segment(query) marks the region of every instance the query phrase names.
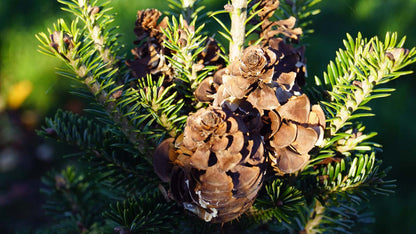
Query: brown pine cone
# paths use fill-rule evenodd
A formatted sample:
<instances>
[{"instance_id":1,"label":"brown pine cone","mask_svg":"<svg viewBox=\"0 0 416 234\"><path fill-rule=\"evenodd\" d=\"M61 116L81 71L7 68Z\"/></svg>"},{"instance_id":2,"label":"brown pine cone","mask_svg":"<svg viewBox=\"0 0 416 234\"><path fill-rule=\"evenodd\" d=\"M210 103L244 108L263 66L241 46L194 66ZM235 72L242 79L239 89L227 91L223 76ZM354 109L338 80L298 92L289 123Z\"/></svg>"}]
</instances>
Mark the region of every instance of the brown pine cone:
<instances>
[{"instance_id":1,"label":"brown pine cone","mask_svg":"<svg viewBox=\"0 0 416 234\"><path fill-rule=\"evenodd\" d=\"M281 34L296 41L298 41L301 34L303 33L301 27L295 28L296 18L292 16L291 15L288 19L280 20L273 22L259 34L265 39L263 40L267 39L269 40L275 36ZM273 27L276 26L276 29L273 30L272 27Z\"/></svg>"},{"instance_id":2,"label":"brown pine cone","mask_svg":"<svg viewBox=\"0 0 416 234\"><path fill-rule=\"evenodd\" d=\"M197 100L201 102L208 103L214 100L215 95L217 92L219 86L215 83L213 78L214 77L210 76L206 78L198 85L198 86L194 93Z\"/></svg>"},{"instance_id":3,"label":"brown pine cone","mask_svg":"<svg viewBox=\"0 0 416 234\"><path fill-rule=\"evenodd\" d=\"M166 27L166 24L167 18L165 17L162 22L158 25L157 21L160 17L162 13L159 10L155 9L147 9L145 10L141 10L137 12L137 19L135 25L134 33L136 34L137 38L137 40L141 40L147 37L155 38L159 40L163 34L161 32L160 28L162 28Z\"/></svg>"},{"instance_id":4,"label":"brown pine cone","mask_svg":"<svg viewBox=\"0 0 416 234\"><path fill-rule=\"evenodd\" d=\"M311 109L308 97L304 94L297 96L293 96L284 104L272 111L267 112L267 115L263 115L265 138L265 142L270 153L269 156L272 166L278 174L294 173L300 170L308 163L309 157L309 152L315 145L320 145L323 139L323 135L325 126L325 116L319 105L313 105Z\"/></svg>"},{"instance_id":5,"label":"brown pine cone","mask_svg":"<svg viewBox=\"0 0 416 234\"><path fill-rule=\"evenodd\" d=\"M134 56L134 60L129 60L126 62L135 77L140 78L144 77L148 74L151 74L155 76L164 75L168 78L165 79L169 82L173 73L169 65L167 64L167 60L165 56L170 54L170 51L168 50L162 45L164 36L162 29L166 29L168 18L164 17L162 21L158 24L157 22L162 13L156 9L147 9L145 10L138 11L134 31L136 35L136 40L133 42L138 45L137 47L131 50L131 51Z\"/></svg>"},{"instance_id":6,"label":"brown pine cone","mask_svg":"<svg viewBox=\"0 0 416 234\"><path fill-rule=\"evenodd\" d=\"M214 101L217 95L217 93L223 93L222 91L218 92L219 88L221 87L223 78L222 78L226 71L226 70L227 69L223 68L219 70L218 70L214 73L214 77L210 76L204 79L198 86L194 94L198 101L208 103ZM215 104L214 104L214 106L220 106Z\"/></svg>"},{"instance_id":7,"label":"brown pine cone","mask_svg":"<svg viewBox=\"0 0 416 234\"><path fill-rule=\"evenodd\" d=\"M260 20L264 20L270 18L274 15L274 13L279 6L280 3L279 0L262 0L259 6L259 9L263 9L258 13ZM254 4L259 1L252 1L255 2L250 4Z\"/></svg>"},{"instance_id":8,"label":"brown pine cone","mask_svg":"<svg viewBox=\"0 0 416 234\"><path fill-rule=\"evenodd\" d=\"M173 144L169 144L169 140L158 147L155 152L154 157L169 158L169 152L175 152L176 158L170 157L173 164L170 193L175 200L184 206L186 210L190 211L206 221L219 222L224 223L236 218L248 209L253 202L262 184L264 173L264 149L260 134L249 132L243 117L215 107L209 107L205 109L201 109L189 117L183 134L177 138ZM156 166L155 171L165 171L165 166ZM162 149L168 145L169 149Z\"/></svg>"},{"instance_id":9,"label":"brown pine cone","mask_svg":"<svg viewBox=\"0 0 416 234\"><path fill-rule=\"evenodd\" d=\"M222 87L218 88L216 100L214 101L214 105L223 105L224 101L229 102L225 105L232 106L233 102L246 98L250 102L257 108L262 109L271 109L276 108L279 104L274 92L273 86L271 82L274 74L274 67L277 62L277 58L275 53L268 49L264 49L258 46L250 46L244 50L243 55L240 61L236 61L229 65L222 76ZM256 97L250 99L250 95L255 95ZM262 106L255 106L262 103ZM229 109L233 110L236 109L232 107Z\"/></svg>"},{"instance_id":10,"label":"brown pine cone","mask_svg":"<svg viewBox=\"0 0 416 234\"><path fill-rule=\"evenodd\" d=\"M275 36L280 35L290 39L294 42L298 42L301 35L303 33L300 27L295 28L296 22L296 18L292 16L288 18L275 21L272 18L275 12L279 6L279 0L253 0L248 6L254 6L255 4L259 4L256 9L260 10L255 18L253 18L248 22L253 25L257 25L258 23L262 22L261 26L261 30L256 31L261 39L262 37L261 46L266 47L271 39L275 38Z\"/></svg>"},{"instance_id":11,"label":"brown pine cone","mask_svg":"<svg viewBox=\"0 0 416 234\"><path fill-rule=\"evenodd\" d=\"M303 86L305 82L306 70L305 59L304 55L305 51L305 47L302 46L296 49L295 49L290 45L285 43L282 38L273 38L269 40L269 49L276 53L276 55L279 59L279 61L274 68L275 72L273 79L281 85L283 81L281 77L286 75L290 73L295 73L295 78L292 82L292 87L294 84L297 90L299 86Z\"/></svg>"}]
</instances>

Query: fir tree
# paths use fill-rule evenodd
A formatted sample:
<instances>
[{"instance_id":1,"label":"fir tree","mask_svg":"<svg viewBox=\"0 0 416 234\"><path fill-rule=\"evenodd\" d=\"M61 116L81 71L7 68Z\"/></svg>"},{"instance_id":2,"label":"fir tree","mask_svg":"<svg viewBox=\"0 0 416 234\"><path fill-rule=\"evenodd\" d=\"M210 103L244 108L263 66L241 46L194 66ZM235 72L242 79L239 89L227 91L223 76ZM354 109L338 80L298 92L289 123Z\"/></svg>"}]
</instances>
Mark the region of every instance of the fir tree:
<instances>
[{"instance_id":1,"label":"fir tree","mask_svg":"<svg viewBox=\"0 0 416 234\"><path fill-rule=\"evenodd\" d=\"M361 119L372 115L368 102L374 99L388 96L394 89L385 88L385 83L411 72L402 70L416 60L416 49L403 49L405 38L399 40L396 33L387 33L384 39L347 36L343 48L338 51L321 78L307 77L304 38L311 35L311 17L317 13L318 0L287 1L233 0L217 12L206 12L200 0L169 0L172 11L163 14L155 9L139 10L134 31L137 37L132 57L121 53L120 36L112 22L115 16L111 12L111 2L79 0L59 0L65 10L72 14L73 19L69 22L59 19L47 33L39 33L40 51L61 60L67 66L58 70L59 75L73 79L80 84L72 90L91 104L85 117L58 109L54 117L48 118L39 134L78 148L80 152L71 156L83 162L83 167L73 165L60 172L51 173L44 177L46 201L45 209L55 220L49 232L104 232L135 233L170 232L241 232L245 231L307 233L364 231L363 225L373 220L363 207L371 194L389 195L395 186L394 180L386 179L388 170L377 157L381 146L369 140L377 133L366 131ZM204 25L209 20L215 20L222 29L218 32L228 43L221 44ZM218 18L218 14L229 14L231 21L230 27Z\"/></svg>"}]
</instances>

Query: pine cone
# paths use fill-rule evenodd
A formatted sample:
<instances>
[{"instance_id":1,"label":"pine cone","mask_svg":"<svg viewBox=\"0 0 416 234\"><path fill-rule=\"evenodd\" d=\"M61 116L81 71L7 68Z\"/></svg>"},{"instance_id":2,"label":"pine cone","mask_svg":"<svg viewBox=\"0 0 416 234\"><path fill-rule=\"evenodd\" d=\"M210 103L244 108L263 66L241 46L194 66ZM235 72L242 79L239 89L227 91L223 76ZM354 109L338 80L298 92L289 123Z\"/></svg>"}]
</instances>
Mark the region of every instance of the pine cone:
<instances>
[{"instance_id":1,"label":"pine cone","mask_svg":"<svg viewBox=\"0 0 416 234\"><path fill-rule=\"evenodd\" d=\"M244 50L243 55L240 61L235 61L226 68L225 73L222 77L223 87L218 89L218 93L214 105L222 105L224 101L229 101L227 105L235 99L241 100L245 98L256 107L260 109L272 109L278 106L279 104L271 84L274 72L274 66L277 62L277 58L275 53L268 49L263 49L258 46L250 46ZM250 94L256 96L255 98L250 98ZM262 106L256 106L256 105L262 104ZM233 110L236 108L230 108Z\"/></svg>"},{"instance_id":2,"label":"pine cone","mask_svg":"<svg viewBox=\"0 0 416 234\"><path fill-rule=\"evenodd\" d=\"M151 74L155 76L165 75L167 77L166 81L170 83L173 73L170 67L167 63L165 56L170 54L170 51L168 50L162 45L164 36L162 29L166 28L168 18L164 17L162 21L158 24L157 22L161 15L161 12L156 9L147 9L145 10L138 11L134 30L137 39L134 41L138 46L131 51L134 56L134 60L129 60L126 62L132 71L134 76L138 78L144 77L148 74Z\"/></svg>"},{"instance_id":3,"label":"pine cone","mask_svg":"<svg viewBox=\"0 0 416 234\"><path fill-rule=\"evenodd\" d=\"M296 21L296 17L290 16L289 18L276 21L270 20L279 6L279 0L255 0L250 3L250 6L252 6L259 3L258 8L256 8L260 10L256 17L253 18L248 22L253 25L257 25L258 23L262 22L261 26L261 30L258 30L259 38L262 38L261 45L262 47L266 47L271 39L272 39L277 35L282 35L285 37L289 38L294 42L298 42L301 34L303 33L301 27L295 28Z\"/></svg>"},{"instance_id":4,"label":"pine cone","mask_svg":"<svg viewBox=\"0 0 416 234\"><path fill-rule=\"evenodd\" d=\"M155 9L147 9L145 10L141 10L137 12L137 18L134 31L137 37L137 40L142 40L146 38L147 37L155 38L159 40L163 34L162 35L160 29L162 26L162 28L166 27L166 22L167 18L164 19L161 24L158 25L157 22L162 13L159 10Z\"/></svg>"},{"instance_id":5,"label":"pine cone","mask_svg":"<svg viewBox=\"0 0 416 234\"><path fill-rule=\"evenodd\" d=\"M226 222L236 218L251 206L262 184L265 171L264 167L265 157L268 156L272 167L280 174L297 172L308 163L310 150L322 142L325 125L325 115L318 105L311 106L308 97L302 93L297 76L299 70L298 63L302 58L290 47L278 40L274 40L274 47L267 49L256 46L251 46L245 49L240 60L232 63L224 69L218 70L213 77L208 77L196 88L195 95L202 102L212 102L212 106L199 110L188 118L183 134L173 140L173 138L166 140L159 145L154 154L155 171L163 181L170 181L170 195L185 208L206 221L219 222ZM275 71L281 67L288 70Z\"/></svg>"},{"instance_id":6,"label":"pine cone","mask_svg":"<svg viewBox=\"0 0 416 234\"><path fill-rule=\"evenodd\" d=\"M260 20L267 20L274 15L274 13L279 6L280 3L279 0L262 0L259 6L259 9L262 9L259 13ZM254 4L258 2L259 1L252 1L255 2L250 4Z\"/></svg>"},{"instance_id":7,"label":"pine cone","mask_svg":"<svg viewBox=\"0 0 416 234\"><path fill-rule=\"evenodd\" d=\"M239 216L251 206L262 184L264 173L264 149L260 134L249 132L248 125L243 117L215 107L209 107L205 109L200 109L194 114L188 117L184 133L175 140L174 144L170 144L170 149L174 149L176 156L173 162L174 167L172 171L170 192L174 199L183 205L186 210L190 211L206 221L219 222L227 222ZM164 159L170 150L162 150L158 147L155 152L165 152ZM159 147L166 147L163 143ZM153 155L160 158L160 155Z\"/></svg>"},{"instance_id":8,"label":"pine cone","mask_svg":"<svg viewBox=\"0 0 416 234\"><path fill-rule=\"evenodd\" d=\"M307 164L310 157L308 153L315 145L320 145L323 139L323 135L325 126L325 116L319 105L313 105L311 109L309 100L305 94L298 96L293 96L284 104L272 111L267 112L267 115L263 116L266 128L263 129L266 133L265 142L270 153L269 157L274 168L279 174L292 173L296 172L301 169Z\"/></svg>"},{"instance_id":9,"label":"pine cone","mask_svg":"<svg viewBox=\"0 0 416 234\"><path fill-rule=\"evenodd\" d=\"M290 73L295 72L295 78L292 82L292 86L295 85L296 89L300 89L299 86L303 86L305 82L306 70L305 59L304 57L305 49L303 46L295 49L290 45L286 44L281 38L272 38L269 42L269 49L276 53L276 55L279 59L279 61L274 68L275 72L273 79L274 80L280 84L278 85L287 84L282 80L281 76L286 76Z\"/></svg>"},{"instance_id":10,"label":"pine cone","mask_svg":"<svg viewBox=\"0 0 416 234\"><path fill-rule=\"evenodd\" d=\"M226 70L227 69L223 68L219 70L218 69L216 73L215 71L214 77L210 76L206 78L200 83L195 91L195 95L198 101L208 103L214 101L215 98L217 93L221 93L223 92L218 92L219 88L221 87L223 78L222 78L226 71Z\"/></svg>"},{"instance_id":11,"label":"pine cone","mask_svg":"<svg viewBox=\"0 0 416 234\"><path fill-rule=\"evenodd\" d=\"M267 29L266 29L260 33L260 37L261 36L266 39L270 39L272 38L276 35L281 34L296 41L300 40L299 39L299 36L303 33L301 28L294 28L296 22L296 18L292 16L291 15L288 19L280 20L272 23L268 25ZM277 26L275 30L271 30L273 26Z\"/></svg>"},{"instance_id":12,"label":"pine cone","mask_svg":"<svg viewBox=\"0 0 416 234\"><path fill-rule=\"evenodd\" d=\"M223 84L216 83L212 77L201 83L197 90L200 97L198 99L209 102L214 98L212 106L223 106L235 112L240 111L247 113L256 108L265 123L262 132L266 135L265 142L271 154L270 158L275 169L281 174L297 172L309 161L309 152L315 145L319 145L322 140L325 126L325 117L320 107L316 105L311 108L308 97L302 91L299 84L300 62L302 58L292 47L288 46L279 39L271 40L273 46L269 49L264 49L258 46L251 46L245 49L241 59L230 64L224 71L219 71L215 75Z\"/></svg>"}]
</instances>

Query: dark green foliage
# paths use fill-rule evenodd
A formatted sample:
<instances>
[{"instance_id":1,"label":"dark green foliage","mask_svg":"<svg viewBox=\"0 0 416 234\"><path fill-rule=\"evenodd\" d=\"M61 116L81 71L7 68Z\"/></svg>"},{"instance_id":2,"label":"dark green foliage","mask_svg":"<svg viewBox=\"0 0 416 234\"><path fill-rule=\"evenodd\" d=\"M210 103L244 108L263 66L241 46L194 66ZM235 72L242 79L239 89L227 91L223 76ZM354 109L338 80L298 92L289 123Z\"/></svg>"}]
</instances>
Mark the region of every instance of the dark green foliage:
<instances>
[{"instance_id":1,"label":"dark green foliage","mask_svg":"<svg viewBox=\"0 0 416 234\"><path fill-rule=\"evenodd\" d=\"M175 204L172 202L168 203L163 198L160 193L148 194L128 199L122 202L118 202L109 206L111 210L104 212L104 216L110 219L117 224L115 230L121 233L124 231L130 233L175 233L174 228L178 225L175 221L176 212L174 208Z\"/></svg>"},{"instance_id":2,"label":"dark green foliage","mask_svg":"<svg viewBox=\"0 0 416 234\"><path fill-rule=\"evenodd\" d=\"M89 119L72 113L59 110L53 119L47 119L45 128L40 134L53 138L71 145L75 146L84 151L84 153L76 154L82 160L91 163L91 172L95 172L101 181L105 181L115 188L122 187L125 192L129 193L133 193L139 188L145 190L150 184L154 185L157 181L147 176L154 173L149 162L136 154L134 150L125 138L117 138L118 134L114 134L111 130L111 126L100 125L95 121Z\"/></svg>"},{"instance_id":3,"label":"dark green foliage","mask_svg":"<svg viewBox=\"0 0 416 234\"><path fill-rule=\"evenodd\" d=\"M68 144L76 146L84 150L92 150L102 148L106 145L106 138L110 137L109 129L104 126L93 121L85 117L74 114L70 112L66 112L59 109L56 113L54 118L47 118L45 121L45 125L42 131L38 132L45 137L55 138L59 141L65 142Z\"/></svg>"},{"instance_id":4,"label":"dark green foliage","mask_svg":"<svg viewBox=\"0 0 416 234\"><path fill-rule=\"evenodd\" d=\"M298 209L303 206L305 202L303 197L301 191L292 186L288 186L288 184L283 182L285 180L275 179L271 184L265 185L265 193L257 199L252 216L257 222L261 222L266 223L273 219L278 222L290 222L292 216L296 214Z\"/></svg>"},{"instance_id":5,"label":"dark green foliage","mask_svg":"<svg viewBox=\"0 0 416 234\"><path fill-rule=\"evenodd\" d=\"M141 133L153 145L157 145L157 140L163 138L167 133L174 137L186 120L186 116L181 115L184 103L182 99L178 100L177 91L172 91L175 86L161 87L164 79L163 75L155 82L150 75L138 80L138 89L130 88L123 93L123 96L117 104L123 112L123 117L129 119L133 126L137 129L141 129ZM161 126L158 128L154 126Z\"/></svg>"},{"instance_id":6,"label":"dark green foliage","mask_svg":"<svg viewBox=\"0 0 416 234\"><path fill-rule=\"evenodd\" d=\"M319 232L332 233L356 233L357 231L361 233L369 233L368 225L374 222L374 220L371 213L365 212L365 209L362 204L357 205L353 206L349 206L341 203L327 203L325 209L325 211L320 222L320 226L315 230Z\"/></svg>"},{"instance_id":7,"label":"dark green foliage","mask_svg":"<svg viewBox=\"0 0 416 234\"><path fill-rule=\"evenodd\" d=\"M105 223L101 216L97 215L105 208L106 204L105 198L100 192L100 187L90 178L72 167L68 167L60 173L52 174L52 173L45 177L42 180L46 187L41 191L46 195L48 199L44 206L45 210L53 219L53 224L49 231L56 233L84 233L98 231L104 231L103 227Z\"/></svg>"}]
</instances>

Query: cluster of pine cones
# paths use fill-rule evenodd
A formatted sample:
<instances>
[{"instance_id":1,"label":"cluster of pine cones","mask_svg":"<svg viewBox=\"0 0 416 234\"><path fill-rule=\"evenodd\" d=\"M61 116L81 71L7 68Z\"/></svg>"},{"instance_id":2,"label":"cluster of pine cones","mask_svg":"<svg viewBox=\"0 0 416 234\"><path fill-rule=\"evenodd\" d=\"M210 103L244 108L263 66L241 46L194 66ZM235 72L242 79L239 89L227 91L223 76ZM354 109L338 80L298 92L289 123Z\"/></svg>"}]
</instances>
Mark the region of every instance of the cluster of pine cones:
<instances>
[{"instance_id":1,"label":"cluster of pine cones","mask_svg":"<svg viewBox=\"0 0 416 234\"><path fill-rule=\"evenodd\" d=\"M309 99L302 91L300 87L304 82L305 74L305 66L302 48L296 49L285 43L284 39L276 37L269 37L258 46L250 46L244 50L241 57L204 80L195 91L196 98L201 102L209 103L207 107L189 115L183 133L175 138L166 139L157 147L153 154L153 162L156 174L165 182L170 182L169 195L186 209L207 221L223 223L233 220L250 208L262 185L267 168L273 168L277 175L298 172L309 162L309 151L315 146L321 144L325 126L325 116L319 105L311 105ZM147 36L151 39L134 51L138 58L130 63L132 67L142 66L137 71L152 73L163 71L166 64L161 62L163 55L169 53L161 47L159 34L150 36L160 27L152 17L151 21ZM144 25L143 16L146 12L139 12L138 19L139 25ZM151 56L152 52L157 55L157 60ZM267 4L263 7L270 10ZM287 32L291 30L280 30Z\"/></svg>"}]
</instances>

